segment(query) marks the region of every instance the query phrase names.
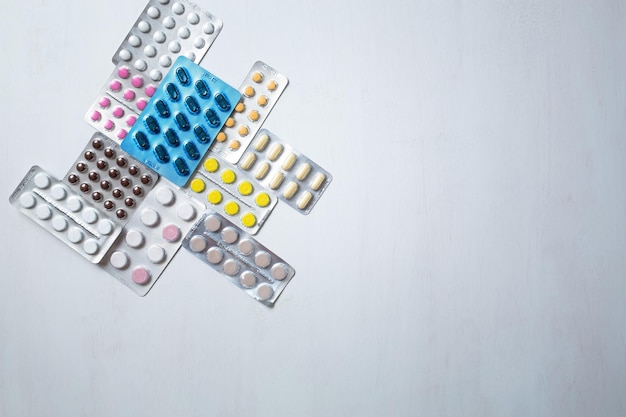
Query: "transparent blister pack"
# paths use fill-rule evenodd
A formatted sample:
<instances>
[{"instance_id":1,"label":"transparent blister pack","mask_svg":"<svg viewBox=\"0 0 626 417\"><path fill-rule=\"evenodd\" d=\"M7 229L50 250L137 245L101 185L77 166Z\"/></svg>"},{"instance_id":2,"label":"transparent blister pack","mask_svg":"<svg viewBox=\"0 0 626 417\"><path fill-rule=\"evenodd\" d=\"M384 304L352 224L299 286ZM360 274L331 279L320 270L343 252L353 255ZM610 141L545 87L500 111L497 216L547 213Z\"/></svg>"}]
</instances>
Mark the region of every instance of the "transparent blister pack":
<instances>
[{"instance_id":1,"label":"transparent blister pack","mask_svg":"<svg viewBox=\"0 0 626 417\"><path fill-rule=\"evenodd\" d=\"M221 20L187 0L150 0L125 38L115 53L112 60L116 64L123 62L144 73L153 81L160 81L168 71L177 57L182 55L197 63L200 62L222 29L223 24Z\"/></svg>"},{"instance_id":2,"label":"transparent blister pack","mask_svg":"<svg viewBox=\"0 0 626 417\"><path fill-rule=\"evenodd\" d=\"M185 57L179 57L159 87L122 144L122 149L175 184L182 187L186 183L238 102L241 96L238 91Z\"/></svg>"},{"instance_id":3,"label":"transparent blister pack","mask_svg":"<svg viewBox=\"0 0 626 417\"><path fill-rule=\"evenodd\" d=\"M76 193L81 195L115 222L121 225L125 224L158 180L158 175L128 155L113 141L99 133L95 133L85 147L64 177L62 181L70 187Z\"/></svg>"},{"instance_id":4,"label":"transparent blister pack","mask_svg":"<svg viewBox=\"0 0 626 417\"><path fill-rule=\"evenodd\" d=\"M235 110L227 121L211 146L211 153L216 153L232 164L236 164L245 149L259 130L288 84L288 78L261 61L256 61L241 85L239 90L242 95L242 100L235 108Z\"/></svg>"},{"instance_id":5,"label":"transparent blister pack","mask_svg":"<svg viewBox=\"0 0 626 417\"><path fill-rule=\"evenodd\" d=\"M238 162L238 167L244 172L250 172L258 183L275 193L282 200L302 214L308 214L317 202L332 180L331 174L307 157L266 129L261 129Z\"/></svg>"},{"instance_id":6,"label":"transparent blister pack","mask_svg":"<svg viewBox=\"0 0 626 417\"><path fill-rule=\"evenodd\" d=\"M153 190L147 196L129 221L113 246L101 263L102 267L113 276L141 296L145 295L152 287L158 279L180 247L183 238L202 214L205 209L204 205L188 196L171 183L161 178Z\"/></svg>"},{"instance_id":7,"label":"transparent blister pack","mask_svg":"<svg viewBox=\"0 0 626 417\"><path fill-rule=\"evenodd\" d=\"M88 110L85 116L85 120L92 126L104 135L111 139L120 143L125 138L136 122L138 118L138 113L132 110L107 94L105 87L99 94L97 98Z\"/></svg>"},{"instance_id":8,"label":"transparent blister pack","mask_svg":"<svg viewBox=\"0 0 626 417\"><path fill-rule=\"evenodd\" d=\"M183 241L183 247L200 259L225 276L234 284L259 301L269 306L273 305L285 287L293 277L295 273L294 268L273 252L257 241L250 235L237 227L218 214L208 210L199 220L185 237Z\"/></svg>"},{"instance_id":9,"label":"transparent blister pack","mask_svg":"<svg viewBox=\"0 0 626 417\"><path fill-rule=\"evenodd\" d=\"M77 194L66 185L38 166L33 166L10 197L9 201L23 213L92 263L98 263L113 244L121 231L121 226L114 223L102 212L93 206L81 196Z\"/></svg>"}]
</instances>

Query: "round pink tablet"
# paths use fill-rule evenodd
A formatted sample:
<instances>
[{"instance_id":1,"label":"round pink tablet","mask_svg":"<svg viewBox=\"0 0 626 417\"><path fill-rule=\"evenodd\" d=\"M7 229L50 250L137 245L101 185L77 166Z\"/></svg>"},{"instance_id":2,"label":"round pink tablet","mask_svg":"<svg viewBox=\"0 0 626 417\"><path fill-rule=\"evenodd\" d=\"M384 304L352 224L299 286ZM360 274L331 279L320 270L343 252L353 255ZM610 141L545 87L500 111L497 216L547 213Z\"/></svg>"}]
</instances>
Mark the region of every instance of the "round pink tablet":
<instances>
[{"instance_id":1,"label":"round pink tablet","mask_svg":"<svg viewBox=\"0 0 626 417\"><path fill-rule=\"evenodd\" d=\"M142 87L144 82L143 77L139 76L134 76L131 81L131 83L135 88L139 88Z\"/></svg>"},{"instance_id":2,"label":"round pink tablet","mask_svg":"<svg viewBox=\"0 0 626 417\"><path fill-rule=\"evenodd\" d=\"M165 240L169 242L175 242L179 239L181 235L181 231L180 230L176 225L172 224L171 224L169 225L168 225L163 228L162 235Z\"/></svg>"},{"instance_id":3,"label":"round pink tablet","mask_svg":"<svg viewBox=\"0 0 626 417\"><path fill-rule=\"evenodd\" d=\"M126 119L126 123L127 125L132 127L136 122L137 118L136 117L131 115Z\"/></svg>"},{"instance_id":4,"label":"round pink tablet","mask_svg":"<svg viewBox=\"0 0 626 417\"><path fill-rule=\"evenodd\" d=\"M123 94L124 99L131 101L135 99L135 94L133 90L129 89L127 89Z\"/></svg>"},{"instance_id":5,"label":"round pink tablet","mask_svg":"<svg viewBox=\"0 0 626 417\"><path fill-rule=\"evenodd\" d=\"M140 110L144 110L147 104L147 102L143 99L139 99L136 103L137 108Z\"/></svg>"},{"instance_id":6,"label":"round pink tablet","mask_svg":"<svg viewBox=\"0 0 626 417\"><path fill-rule=\"evenodd\" d=\"M94 110L91 115L90 117L92 121L99 121L101 118L101 113L99 111L95 110Z\"/></svg>"},{"instance_id":7,"label":"round pink tablet","mask_svg":"<svg viewBox=\"0 0 626 417\"><path fill-rule=\"evenodd\" d=\"M127 134L126 130L122 129L120 129L117 134L117 136L119 139L123 139L125 138Z\"/></svg>"},{"instance_id":8,"label":"round pink tablet","mask_svg":"<svg viewBox=\"0 0 626 417\"><path fill-rule=\"evenodd\" d=\"M104 128L109 131L112 130L115 126L115 125L112 120L107 120L104 124Z\"/></svg>"},{"instance_id":9,"label":"round pink tablet","mask_svg":"<svg viewBox=\"0 0 626 417\"><path fill-rule=\"evenodd\" d=\"M145 89L145 92L148 97L152 97L156 91L156 87L152 85L148 85Z\"/></svg>"},{"instance_id":10,"label":"round pink tablet","mask_svg":"<svg viewBox=\"0 0 626 417\"><path fill-rule=\"evenodd\" d=\"M146 268L139 266L132 271L131 276L132 279L136 284L143 285L149 282L151 277L149 272Z\"/></svg>"},{"instance_id":11,"label":"round pink tablet","mask_svg":"<svg viewBox=\"0 0 626 417\"><path fill-rule=\"evenodd\" d=\"M124 111L121 107L117 107L112 111L113 115L117 118L122 118L120 117L124 116Z\"/></svg>"},{"instance_id":12,"label":"round pink tablet","mask_svg":"<svg viewBox=\"0 0 626 417\"><path fill-rule=\"evenodd\" d=\"M128 68L126 67L122 67L118 69L118 76L124 79L128 78L130 74L130 72Z\"/></svg>"},{"instance_id":13,"label":"round pink tablet","mask_svg":"<svg viewBox=\"0 0 626 417\"><path fill-rule=\"evenodd\" d=\"M118 80L113 80L110 84L110 89L113 91L118 91L120 90L122 86L120 81Z\"/></svg>"},{"instance_id":14,"label":"round pink tablet","mask_svg":"<svg viewBox=\"0 0 626 417\"><path fill-rule=\"evenodd\" d=\"M110 99L109 99L106 97L102 97L99 101L99 105L103 108L108 108L110 104Z\"/></svg>"}]
</instances>

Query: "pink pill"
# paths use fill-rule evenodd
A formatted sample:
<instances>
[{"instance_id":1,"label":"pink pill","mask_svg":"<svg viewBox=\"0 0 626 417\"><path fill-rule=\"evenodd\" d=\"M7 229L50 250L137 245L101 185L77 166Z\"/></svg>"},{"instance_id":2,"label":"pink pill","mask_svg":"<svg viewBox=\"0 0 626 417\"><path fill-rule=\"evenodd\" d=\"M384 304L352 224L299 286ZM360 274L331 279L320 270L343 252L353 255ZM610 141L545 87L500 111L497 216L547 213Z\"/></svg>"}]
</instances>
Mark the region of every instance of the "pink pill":
<instances>
[{"instance_id":1,"label":"pink pill","mask_svg":"<svg viewBox=\"0 0 626 417\"><path fill-rule=\"evenodd\" d=\"M179 239L181 235L181 231L180 230L176 225L172 224L165 226L162 232L162 235L165 240L169 242L175 242Z\"/></svg>"},{"instance_id":2,"label":"pink pill","mask_svg":"<svg viewBox=\"0 0 626 417\"><path fill-rule=\"evenodd\" d=\"M110 84L110 89L113 91L118 91L120 90L122 86L120 81L118 80L113 80Z\"/></svg>"},{"instance_id":3,"label":"pink pill","mask_svg":"<svg viewBox=\"0 0 626 417\"><path fill-rule=\"evenodd\" d=\"M142 87L144 82L143 77L139 76L136 76L132 78L131 83L135 88L139 88Z\"/></svg>"},{"instance_id":4,"label":"pink pill","mask_svg":"<svg viewBox=\"0 0 626 417\"><path fill-rule=\"evenodd\" d=\"M122 67L118 69L118 76L124 79L128 78L130 74L130 72L128 68L126 67Z\"/></svg>"},{"instance_id":5,"label":"pink pill","mask_svg":"<svg viewBox=\"0 0 626 417\"><path fill-rule=\"evenodd\" d=\"M149 271L145 268L140 266L136 268L132 271L131 276L132 279L136 284L143 285L149 282L151 277Z\"/></svg>"},{"instance_id":6,"label":"pink pill","mask_svg":"<svg viewBox=\"0 0 626 417\"><path fill-rule=\"evenodd\" d=\"M117 134L117 136L119 139L123 139L125 138L127 134L126 130L122 129L120 129Z\"/></svg>"},{"instance_id":7,"label":"pink pill","mask_svg":"<svg viewBox=\"0 0 626 417\"><path fill-rule=\"evenodd\" d=\"M156 91L156 87L152 85L150 85L146 87L145 92L148 97L152 97Z\"/></svg>"},{"instance_id":8,"label":"pink pill","mask_svg":"<svg viewBox=\"0 0 626 417\"><path fill-rule=\"evenodd\" d=\"M104 124L104 128L108 131L112 131L115 126L114 122L110 120L106 120Z\"/></svg>"},{"instance_id":9,"label":"pink pill","mask_svg":"<svg viewBox=\"0 0 626 417\"><path fill-rule=\"evenodd\" d=\"M135 123L137 119L136 117L131 115L126 120L126 122L127 126L132 127Z\"/></svg>"},{"instance_id":10,"label":"pink pill","mask_svg":"<svg viewBox=\"0 0 626 417\"><path fill-rule=\"evenodd\" d=\"M140 110L144 110L147 104L148 103L144 100L146 99L139 99L136 103L137 108Z\"/></svg>"},{"instance_id":11,"label":"pink pill","mask_svg":"<svg viewBox=\"0 0 626 417\"><path fill-rule=\"evenodd\" d=\"M128 89L124 92L123 96L125 100L131 101L135 99L135 94L133 90L129 89Z\"/></svg>"},{"instance_id":12,"label":"pink pill","mask_svg":"<svg viewBox=\"0 0 626 417\"><path fill-rule=\"evenodd\" d=\"M90 117L92 121L99 121L101 118L101 113L99 111L95 110L94 110L91 115Z\"/></svg>"},{"instance_id":13,"label":"pink pill","mask_svg":"<svg viewBox=\"0 0 626 417\"><path fill-rule=\"evenodd\" d=\"M121 107L117 107L112 111L113 115L117 118L122 118L120 117L124 116L124 111Z\"/></svg>"},{"instance_id":14,"label":"pink pill","mask_svg":"<svg viewBox=\"0 0 626 417\"><path fill-rule=\"evenodd\" d=\"M110 99L109 99L106 97L102 97L99 101L99 106L100 104L101 108L108 108L110 104Z\"/></svg>"}]
</instances>

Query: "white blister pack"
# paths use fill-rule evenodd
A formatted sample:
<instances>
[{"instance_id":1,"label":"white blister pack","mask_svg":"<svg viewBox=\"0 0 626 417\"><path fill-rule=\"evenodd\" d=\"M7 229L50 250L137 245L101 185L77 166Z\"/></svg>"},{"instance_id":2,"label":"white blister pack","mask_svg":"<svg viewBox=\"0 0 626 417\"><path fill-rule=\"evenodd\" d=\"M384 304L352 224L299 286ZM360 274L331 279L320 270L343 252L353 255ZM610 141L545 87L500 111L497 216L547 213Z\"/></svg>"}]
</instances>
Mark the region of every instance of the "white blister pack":
<instances>
[{"instance_id":1,"label":"white blister pack","mask_svg":"<svg viewBox=\"0 0 626 417\"><path fill-rule=\"evenodd\" d=\"M208 12L203 10L196 5L186 0L150 0L124 40L114 55L112 60L116 64L123 62L146 74L152 81L159 82L169 70L171 66L178 56L183 55L196 63L200 62L222 29L223 22Z\"/></svg>"},{"instance_id":2,"label":"white blister pack","mask_svg":"<svg viewBox=\"0 0 626 417\"><path fill-rule=\"evenodd\" d=\"M114 223L107 216L50 174L37 166L33 166L10 197L9 201L23 213L92 263L98 263L113 244L121 231L121 226Z\"/></svg>"},{"instance_id":3,"label":"white blister pack","mask_svg":"<svg viewBox=\"0 0 626 417\"><path fill-rule=\"evenodd\" d=\"M202 214L205 209L204 205L188 196L164 178L160 178L152 191L147 196L129 221L113 246L101 263L102 267L113 276L141 296L145 295L155 283L180 247L183 238Z\"/></svg>"},{"instance_id":4,"label":"white blister pack","mask_svg":"<svg viewBox=\"0 0 626 417\"><path fill-rule=\"evenodd\" d=\"M269 306L273 305L286 286L295 274L294 268L280 257L258 242L253 237L218 214L208 210L199 220L184 238L183 246L197 257L225 276L235 285L257 300Z\"/></svg>"}]
</instances>

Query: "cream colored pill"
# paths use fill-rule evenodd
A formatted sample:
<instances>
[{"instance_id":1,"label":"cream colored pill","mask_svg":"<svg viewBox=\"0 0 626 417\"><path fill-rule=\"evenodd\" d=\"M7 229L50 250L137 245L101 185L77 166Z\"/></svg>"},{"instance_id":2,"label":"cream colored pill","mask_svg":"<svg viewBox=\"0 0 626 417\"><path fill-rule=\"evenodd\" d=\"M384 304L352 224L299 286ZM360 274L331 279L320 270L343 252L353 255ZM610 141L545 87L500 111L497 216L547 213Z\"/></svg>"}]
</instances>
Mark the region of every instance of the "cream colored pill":
<instances>
[{"instance_id":1,"label":"cream colored pill","mask_svg":"<svg viewBox=\"0 0 626 417\"><path fill-rule=\"evenodd\" d=\"M270 286L266 285L260 285L257 290L257 295L260 300L263 301L267 300L272 297L274 293L272 288Z\"/></svg>"},{"instance_id":2,"label":"cream colored pill","mask_svg":"<svg viewBox=\"0 0 626 417\"><path fill-rule=\"evenodd\" d=\"M264 150L269 142L269 137L267 134L263 134L255 141L254 148L255 150L261 152Z\"/></svg>"},{"instance_id":3,"label":"cream colored pill","mask_svg":"<svg viewBox=\"0 0 626 417\"><path fill-rule=\"evenodd\" d=\"M201 236L197 235L192 237L189 241L189 248L194 252L201 252L205 250L207 245L207 244L206 240Z\"/></svg>"},{"instance_id":4,"label":"cream colored pill","mask_svg":"<svg viewBox=\"0 0 626 417\"><path fill-rule=\"evenodd\" d=\"M280 187L283 181L284 177L284 176L282 172L276 172L273 177L269 185L271 189L275 190Z\"/></svg>"},{"instance_id":5,"label":"cream colored pill","mask_svg":"<svg viewBox=\"0 0 626 417\"><path fill-rule=\"evenodd\" d=\"M256 156L254 153L250 152L243 156L241 163L240 162L240 167L245 170L249 170L252 167L256 160Z\"/></svg>"},{"instance_id":6,"label":"cream colored pill","mask_svg":"<svg viewBox=\"0 0 626 417\"><path fill-rule=\"evenodd\" d=\"M285 159L282 165L282 168L287 171L291 170L291 169L294 165L297 159L297 157L294 153L290 153Z\"/></svg>"},{"instance_id":7,"label":"cream colored pill","mask_svg":"<svg viewBox=\"0 0 626 417\"><path fill-rule=\"evenodd\" d=\"M297 203L297 207L302 210L306 209L312 199L313 195L308 191L305 191L298 199Z\"/></svg>"},{"instance_id":8,"label":"cream colored pill","mask_svg":"<svg viewBox=\"0 0 626 417\"><path fill-rule=\"evenodd\" d=\"M320 172L315 175L312 180L310 184L311 189L315 191L319 190L319 189L322 185L326 179L326 175Z\"/></svg>"},{"instance_id":9,"label":"cream colored pill","mask_svg":"<svg viewBox=\"0 0 626 417\"><path fill-rule=\"evenodd\" d=\"M240 278L240 282L243 287L247 288L251 288L255 285L256 281L256 278L254 274L250 271L246 271L241 274Z\"/></svg>"},{"instance_id":10,"label":"cream colored pill","mask_svg":"<svg viewBox=\"0 0 626 417\"><path fill-rule=\"evenodd\" d=\"M305 179L308 175L310 172L311 168L310 164L305 162L299 167L296 173L296 178L301 181Z\"/></svg>"},{"instance_id":11,"label":"cream colored pill","mask_svg":"<svg viewBox=\"0 0 626 417\"><path fill-rule=\"evenodd\" d=\"M209 249L206 254L206 258L209 263L214 264L219 264L222 260L224 255L221 249L217 247L214 246Z\"/></svg>"},{"instance_id":12,"label":"cream colored pill","mask_svg":"<svg viewBox=\"0 0 626 417\"><path fill-rule=\"evenodd\" d=\"M283 145L279 144L280 143L275 143L270 149L267 156L270 161L274 161L281 155L284 148Z\"/></svg>"},{"instance_id":13,"label":"cream colored pill","mask_svg":"<svg viewBox=\"0 0 626 417\"><path fill-rule=\"evenodd\" d=\"M239 271L240 267L238 263L233 259L228 259L228 260L224 262L223 269L225 274L231 276L232 276L236 275Z\"/></svg>"},{"instance_id":14,"label":"cream colored pill","mask_svg":"<svg viewBox=\"0 0 626 417\"><path fill-rule=\"evenodd\" d=\"M288 267L285 265L281 263L276 263L278 264L273 265L270 272L272 277L277 280L282 280L286 278L288 274Z\"/></svg>"},{"instance_id":15,"label":"cream colored pill","mask_svg":"<svg viewBox=\"0 0 626 417\"><path fill-rule=\"evenodd\" d=\"M283 197L289 200L293 197L298 190L298 185L295 181L290 181L285 188L283 192Z\"/></svg>"},{"instance_id":16,"label":"cream colored pill","mask_svg":"<svg viewBox=\"0 0 626 417\"><path fill-rule=\"evenodd\" d=\"M255 173L255 178L259 180L261 180L266 177L270 169L270 166L268 162L263 162L257 169Z\"/></svg>"}]
</instances>

